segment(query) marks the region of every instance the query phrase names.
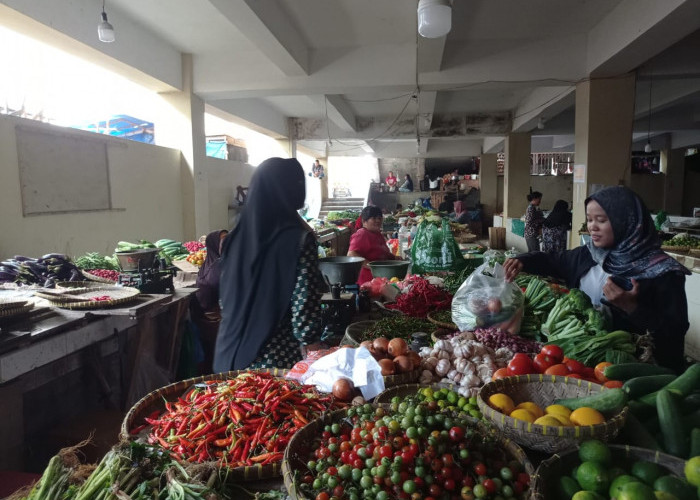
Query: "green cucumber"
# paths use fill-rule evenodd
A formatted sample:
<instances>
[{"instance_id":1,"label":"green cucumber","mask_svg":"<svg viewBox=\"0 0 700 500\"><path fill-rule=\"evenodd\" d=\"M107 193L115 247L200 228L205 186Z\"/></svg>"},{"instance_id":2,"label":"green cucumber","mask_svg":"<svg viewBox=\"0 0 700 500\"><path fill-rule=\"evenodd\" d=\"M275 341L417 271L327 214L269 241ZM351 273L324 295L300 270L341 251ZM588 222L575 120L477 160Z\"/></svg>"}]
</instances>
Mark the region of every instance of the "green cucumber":
<instances>
[{"instance_id":1,"label":"green cucumber","mask_svg":"<svg viewBox=\"0 0 700 500\"><path fill-rule=\"evenodd\" d=\"M657 395L657 402L656 406L666 451L675 456L684 458L687 456L689 449L682 423L681 416L678 405L670 391L661 388Z\"/></svg>"},{"instance_id":2,"label":"green cucumber","mask_svg":"<svg viewBox=\"0 0 700 500\"><path fill-rule=\"evenodd\" d=\"M659 478L654 482L653 487L655 491L659 491L669 493L674 496L679 500L697 500L695 488L690 485L685 481L677 477L668 475Z\"/></svg>"},{"instance_id":3,"label":"green cucumber","mask_svg":"<svg viewBox=\"0 0 700 500\"><path fill-rule=\"evenodd\" d=\"M692 458L700 455L700 427L695 427L691 432L691 442L689 458Z\"/></svg>"},{"instance_id":4,"label":"green cucumber","mask_svg":"<svg viewBox=\"0 0 700 500\"><path fill-rule=\"evenodd\" d=\"M663 389L667 390L682 397L685 397L700 387L700 363L695 363L689 367L686 371L664 387ZM650 393L636 400L653 407L656 403L657 392Z\"/></svg>"},{"instance_id":5,"label":"green cucumber","mask_svg":"<svg viewBox=\"0 0 700 500\"><path fill-rule=\"evenodd\" d=\"M658 390L662 388L677 378L676 375L668 374L664 374L660 375L652 375L636 377L630 379L625 382L622 387L625 391L630 399L635 399Z\"/></svg>"},{"instance_id":6,"label":"green cucumber","mask_svg":"<svg viewBox=\"0 0 700 500\"><path fill-rule=\"evenodd\" d=\"M621 388L615 388L611 389L606 389L590 396L575 398L560 399L554 402L560 404L572 410L583 407L590 407L603 413L616 411L624 407L628 400L627 395Z\"/></svg>"},{"instance_id":7,"label":"green cucumber","mask_svg":"<svg viewBox=\"0 0 700 500\"><path fill-rule=\"evenodd\" d=\"M621 431L624 437L624 442L627 443L644 448L658 450L663 450L646 426L642 424L635 416L628 412L624 426Z\"/></svg>"},{"instance_id":8,"label":"green cucumber","mask_svg":"<svg viewBox=\"0 0 700 500\"><path fill-rule=\"evenodd\" d=\"M604 371L604 376L610 380L618 380L625 381L637 377L644 376L668 374L675 374L672 370L662 366L645 363L620 363L607 366Z\"/></svg>"},{"instance_id":9,"label":"green cucumber","mask_svg":"<svg viewBox=\"0 0 700 500\"><path fill-rule=\"evenodd\" d=\"M681 409L684 414L692 412L696 410L700 409L700 392L696 391L686 396L681 403Z\"/></svg>"}]
</instances>

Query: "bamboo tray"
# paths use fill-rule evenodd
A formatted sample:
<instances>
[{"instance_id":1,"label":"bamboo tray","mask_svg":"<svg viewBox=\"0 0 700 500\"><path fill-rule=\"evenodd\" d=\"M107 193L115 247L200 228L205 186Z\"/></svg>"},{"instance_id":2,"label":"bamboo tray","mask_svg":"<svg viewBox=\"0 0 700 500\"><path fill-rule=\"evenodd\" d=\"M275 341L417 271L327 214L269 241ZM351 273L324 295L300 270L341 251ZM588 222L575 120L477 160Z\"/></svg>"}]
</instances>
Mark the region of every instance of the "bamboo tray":
<instances>
[{"instance_id":1,"label":"bamboo tray","mask_svg":"<svg viewBox=\"0 0 700 500\"><path fill-rule=\"evenodd\" d=\"M63 288L56 291L52 290L39 290L35 292L36 296L46 299L52 306L70 309L96 309L105 308L130 302L136 299L140 293L138 289L130 287L99 285L95 283L88 287L77 287L74 289ZM94 300L96 297L110 296L109 300Z\"/></svg>"}]
</instances>

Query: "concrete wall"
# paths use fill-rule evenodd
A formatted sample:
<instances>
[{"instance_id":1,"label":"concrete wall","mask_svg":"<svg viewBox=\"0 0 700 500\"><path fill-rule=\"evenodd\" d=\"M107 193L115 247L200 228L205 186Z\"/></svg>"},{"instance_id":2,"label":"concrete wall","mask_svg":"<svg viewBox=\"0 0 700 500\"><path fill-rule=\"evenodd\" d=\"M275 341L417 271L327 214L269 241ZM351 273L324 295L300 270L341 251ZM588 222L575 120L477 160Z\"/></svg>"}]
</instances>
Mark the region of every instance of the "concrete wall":
<instances>
[{"instance_id":1,"label":"concrete wall","mask_svg":"<svg viewBox=\"0 0 700 500\"><path fill-rule=\"evenodd\" d=\"M410 174L414 184L414 191L420 191L420 182L423 178L425 174L425 161L421 158L380 158L378 161L379 175L382 182L387 176L389 171L393 171L398 180L399 187L405 180L405 174Z\"/></svg>"},{"instance_id":2,"label":"concrete wall","mask_svg":"<svg viewBox=\"0 0 700 500\"><path fill-rule=\"evenodd\" d=\"M544 210L551 210L557 200L562 199L566 201L570 206L573 199L572 186L572 175L566 175L564 176L530 176L530 185L534 191L539 191L543 193L543 196L540 209ZM522 194L525 196L526 192Z\"/></svg>"},{"instance_id":3,"label":"concrete wall","mask_svg":"<svg viewBox=\"0 0 700 500\"><path fill-rule=\"evenodd\" d=\"M114 209L109 211L83 212L23 217L20 181L15 132L15 127L20 124L51 129L52 126L14 117L0 116L0 259L18 254L36 257L49 252L56 252L77 256L89 251L112 254L117 241L145 239L152 241L165 237L179 240L195 238L201 235L185 234L184 225L183 179L187 175L180 151L126 140L110 138L107 150L109 167L111 196ZM228 206L237 184L247 185L253 168L239 162L211 159L207 159L202 170L196 174L208 178L209 194L210 230L229 226ZM90 133L61 129L78 135Z\"/></svg>"}]
</instances>

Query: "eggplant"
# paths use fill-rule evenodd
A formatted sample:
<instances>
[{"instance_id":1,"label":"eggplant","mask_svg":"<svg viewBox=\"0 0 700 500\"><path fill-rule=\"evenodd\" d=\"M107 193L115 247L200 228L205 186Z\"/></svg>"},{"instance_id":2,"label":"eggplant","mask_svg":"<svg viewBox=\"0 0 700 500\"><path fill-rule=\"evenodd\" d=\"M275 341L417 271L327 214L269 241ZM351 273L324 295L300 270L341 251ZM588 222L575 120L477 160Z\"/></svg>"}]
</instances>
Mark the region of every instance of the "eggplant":
<instances>
[{"instance_id":1,"label":"eggplant","mask_svg":"<svg viewBox=\"0 0 700 500\"><path fill-rule=\"evenodd\" d=\"M34 258L24 256L20 255L15 255L13 258L14 261L21 262L32 261L36 261L36 259Z\"/></svg>"},{"instance_id":2,"label":"eggplant","mask_svg":"<svg viewBox=\"0 0 700 500\"><path fill-rule=\"evenodd\" d=\"M19 268L21 263L13 260L8 260L0 262L0 265L7 267L18 269Z\"/></svg>"},{"instance_id":3,"label":"eggplant","mask_svg":"<svg viewBox=\"0 0 700 500\"><path fill-rule=\"evenodd\" d=\"M17 275L16 275L2 271L0 271L0 282L13 282L17 279Z\"/></svg>"},{"instance_id":4,"label":"eggplant","mask_svg":"<svg viewBox=\"0 0 700 500\"><path fill-rule=\"evenodd\" d=\"M2 265L0 265L0 272L3 272L12 274L16 275L20 272L18 267L13 267Z\"/></svg>"},{"instance_id":5,"label":"eggplant","mask_svg":"<svg viewBox=\"0 0 700 500\"><path fill-rule=\"evenodd\" d=\"M55 286L55 280L52 278L47 278L43 285L45 288L54 288Z\"/></svg>"},{"instance_id":6,"label":"eggplant","mask_svg":"<svg viewBox=\"0 0 700 500\"><path fill-rule=\"evenodd\" d=\"M59 259L64 261L68 261L69 260L68 256L61 254L54 253L50 253L42 256L41 259Z\"/></svg>"},{"instance_id":7,"label":"eggplant","mask_svg":"<svg viewBox=\"0 0 700 500\"><path fill-rule=\"evenodd\" d=\"M83 278L81 273L77 269L73 269L71 272L70 276L69 281L81 281Z\"/></svg>"}]
</instances>

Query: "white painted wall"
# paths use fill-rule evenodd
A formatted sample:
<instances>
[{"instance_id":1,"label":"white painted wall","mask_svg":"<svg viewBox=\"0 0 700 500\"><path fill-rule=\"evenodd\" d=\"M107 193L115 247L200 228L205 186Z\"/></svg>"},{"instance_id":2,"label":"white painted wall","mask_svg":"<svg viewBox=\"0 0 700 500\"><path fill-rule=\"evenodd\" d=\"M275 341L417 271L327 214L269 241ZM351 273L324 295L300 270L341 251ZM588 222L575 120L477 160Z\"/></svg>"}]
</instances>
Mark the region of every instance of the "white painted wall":
<instances>
[{"instance_id":1,"label":"white painted wall","mask_svg":"<svg viewBox=\"0 0 700 500\"><path fill-rule=\"evenodd\" d=\"M35 257L50 252L57 252L75 256L91 251L112 254L117 241L143 239L154 241L160 238L192 239L202 235L185 234L184 226L185 208L182 179L188 174L179 150L111 138L108 153L112 201L117 210L23 217L17 151L15 140L15 126L21 124L48 128L52 126L12 117L0 116L0 259L20 254ZM206 177L208 187L209 223L205 231L230 227L228 210L236 185L248 185L254 167L239 162L207 158L202 163L201 175ZM90 133L71 131L78 135Z\"/></svg>"}]
</instances>

